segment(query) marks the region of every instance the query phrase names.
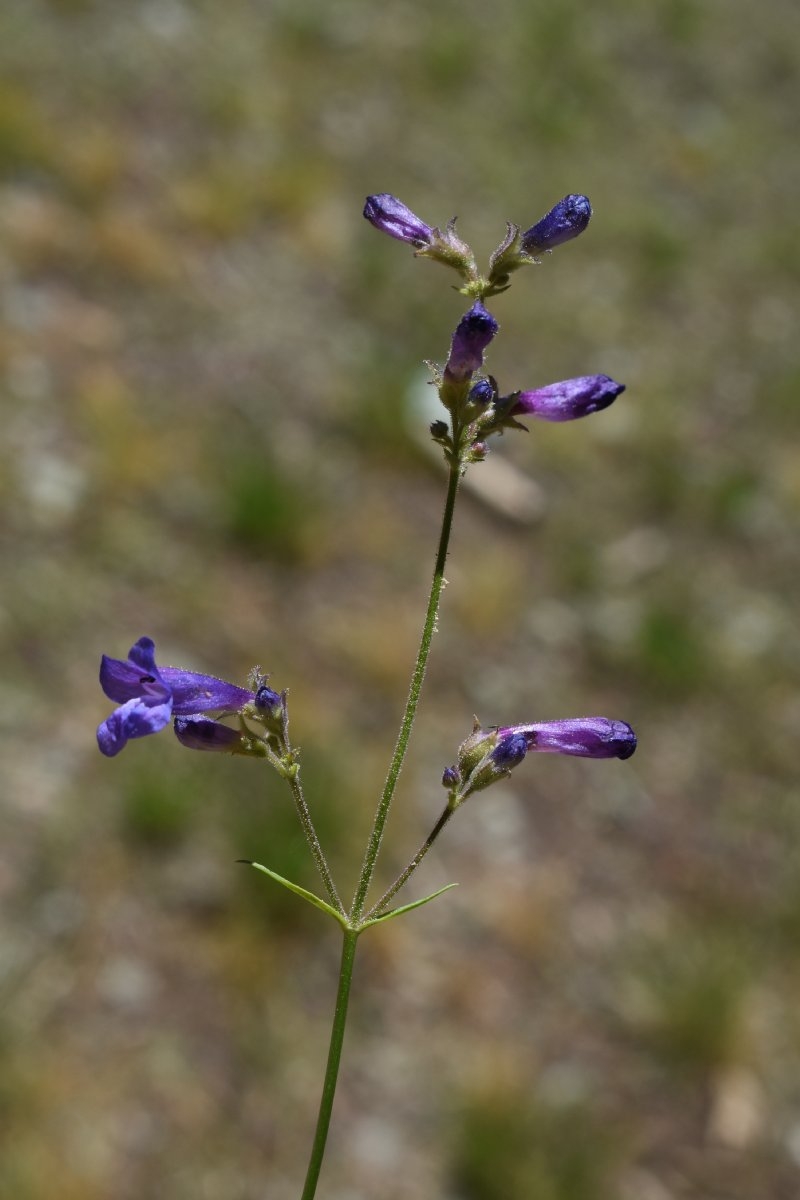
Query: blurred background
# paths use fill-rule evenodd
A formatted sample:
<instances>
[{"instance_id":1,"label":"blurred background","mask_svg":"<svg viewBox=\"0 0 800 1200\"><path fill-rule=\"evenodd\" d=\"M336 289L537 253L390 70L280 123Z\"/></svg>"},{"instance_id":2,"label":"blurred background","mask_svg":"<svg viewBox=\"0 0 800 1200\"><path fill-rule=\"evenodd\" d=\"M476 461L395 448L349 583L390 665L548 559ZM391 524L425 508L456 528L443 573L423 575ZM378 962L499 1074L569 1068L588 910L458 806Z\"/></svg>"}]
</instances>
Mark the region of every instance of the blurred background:
<instances>
[{"instance_id":1,"label":"blurred background","mask_svg":"<svg viewBox=\"0 0 800 1200\"><path fill-rule=\"evenodd\" d=\"M315 1119L340 949L334 926L235 859L251 856L315 888L287 790L255 762L186 753L168 731L103 760L93 732L112 707L96 684L100 653L121 657L142 633L155 638L159 660L243 682L254 663L287 688L313 810L345 893L353 887L416 649L443 499L444 467L424 446L424 358L443 360L464 303L449 272L372 230L360 217L366 193L392 191L431 224L456 215L483 263L511 219L528 227L566 192L587 192L596 212L587 233L524 273L491 305L502 325L488 362L504 391L602 371L628 384L613 409L584 421L505 436L471 478L496 484L463 493L427 688L379 874L386 884L431 827L445 798L438 781L477 712L486 725L598 713L634 723L641 749L628 764L530 756L509 781L465 805L410 886L407 900L457 879L458 890L363 940L322 1192L327 1200L756 1200L800 1195L800 839L798 633L800 162L795 151L800 20L795 0L776 0L754 15L745 0L509 0L505 3L338 0L4 0L0 24L1 543L0 1196L23 1200L297 1200Z\"/></svg>"}]
</instances>

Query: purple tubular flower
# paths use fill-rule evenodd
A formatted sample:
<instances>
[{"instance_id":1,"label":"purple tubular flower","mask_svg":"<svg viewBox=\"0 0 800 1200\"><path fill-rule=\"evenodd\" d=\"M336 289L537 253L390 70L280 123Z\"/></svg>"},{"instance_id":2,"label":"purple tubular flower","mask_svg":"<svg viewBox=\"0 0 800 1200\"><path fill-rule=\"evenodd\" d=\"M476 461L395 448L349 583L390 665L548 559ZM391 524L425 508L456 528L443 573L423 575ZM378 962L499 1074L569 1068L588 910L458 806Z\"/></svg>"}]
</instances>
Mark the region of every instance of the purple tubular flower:
<instances>
[{"instance_id":1,"label":"purple tubular flower","mask_svg":"<svg viewBox=\"0 0 800 1200\"><path fill-rule=\"evenodd\" d=\"M97 738L100 751L110 758L119 753L128 740L160 731L168 724L172 715L186 716L208 711L234 712L253 699L253 693L213 677L172 667L157 668L155 661L153 640L143 636L132 646L127 660L116 660L102 655L100 671L100 683L106 695L121 705L98 727Z\"/></svg>"},{"instance_id":2,"label":"purple tubular flower","mask_svg":"<svg viewBox=\"0 0 800 1200\"><path fill-rule=\"evenodd\" d=\"M433 238L433 229L426 224L400 201L389 193L383 193L367 197L363 213L364 217L376 228L392 237L417 247L429 245Z\"/></svg>"},{"instance_id":3,"label":"purple tubular flower","mask_svg":"<svg viewBox=\"0 0 800 1200\"><path fill-rule=\"evenodd\" d=\"M573 420L607 408L626 387L605 375L592 375L558 382L537 390L520 392L516 394L508 416L532 415L545 420L556 422Z\"/></svg>"},{"instance_id":4,"label":"purple tubular flower","mask_svg":"<svg viewBox=\"0 0 800 1200\"><path fill-rule=\"evenodd\" d=\"M542 219L522 234L520 241L520 248L524 253L531 255L550 250L578 236L588 225L592 212L590 202L584 194L570 194L561 199Z\"/></svg>"},{"instance_id":5,"label":"purple tubular flower","mask_svg":"<svg viewBox=\"0 0 800 1200\"><path fill-rule=\"evenodd\" d=\"M520 735L525 738L528 751L564 754L597 759L608 758L628 759L634 752L638 743L634 731L626 722L599 717L586 717L519 725L498 729L501 740Z\"/></svg>"},{"instance_id":6,"label":"purple tubular flower","mask_svg":"<svg viewBox=\"0 0 800 1200\"><path fill-rule=\"evenodd\" d=\"M215 720L199 715L193 716L176 716L174 722L174 732L179 741L187 748L204 751L235 753L241 747L242 739L241 732Z\"/></svg>"},{"instance_id":7,"label":"purple tubular flower","mask_svg":"<svg viewBox=\"0 0 800 1200\"><path fill-rule=\"evenodd\" d=\"M499 327L497 321L478 300L472 307L462 318L453 335L450 354L445 370L445 376L451 380L460 382L467 379L483 365L483 353L496 334Z\"/></svg>"}]
</instances>

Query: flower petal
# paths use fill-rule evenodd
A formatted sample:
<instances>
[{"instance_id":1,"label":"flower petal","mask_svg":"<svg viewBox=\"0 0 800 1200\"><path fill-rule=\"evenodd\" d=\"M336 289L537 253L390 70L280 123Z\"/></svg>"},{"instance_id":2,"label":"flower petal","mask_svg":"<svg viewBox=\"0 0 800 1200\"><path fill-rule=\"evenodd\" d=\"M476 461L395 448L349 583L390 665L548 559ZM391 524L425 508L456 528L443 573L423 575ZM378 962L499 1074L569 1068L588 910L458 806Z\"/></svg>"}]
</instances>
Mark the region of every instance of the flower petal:
<instances>
[{"instance_id":1,"label":"flower petal","mask_svg":"<svg viewBox=\"0 0 800 1200\"><path fill-rule=\"evenodd\" d=\"M121 751L128 740L141 737L158 732L168 724L172 711L171 699L159 704L150 703L140 698L133 698L118 708L98 727L97 736L98 745L102 753L111 758Z\"/></svg>"},{"instance_id":2,"label":"flower petal","mask_svg":"<svg viewBox=\"0 0 800 1200\"><path fill-rule=\"evenodd\" d=\"M160 701L168 697L169 689L162 680L155 662L153 640L143 636L130 650L128 660L116 660L105 655L101 657L100 682L104 692L112 700L122 703L147 693Z\"/></svg>"},{"instance_id":3,"label":"flower petal","mask_svg":"<svg viewBox=\"0 0 800 1200\"><path fill-rule=\"evenodd\" d=\"M250 691L212 676L186 671L178 668L163 667L160 674L173 696L173 712L177 715L189 715L213 710L235 712L254 699L254 693Z\"/></svg>"}]
</instances>

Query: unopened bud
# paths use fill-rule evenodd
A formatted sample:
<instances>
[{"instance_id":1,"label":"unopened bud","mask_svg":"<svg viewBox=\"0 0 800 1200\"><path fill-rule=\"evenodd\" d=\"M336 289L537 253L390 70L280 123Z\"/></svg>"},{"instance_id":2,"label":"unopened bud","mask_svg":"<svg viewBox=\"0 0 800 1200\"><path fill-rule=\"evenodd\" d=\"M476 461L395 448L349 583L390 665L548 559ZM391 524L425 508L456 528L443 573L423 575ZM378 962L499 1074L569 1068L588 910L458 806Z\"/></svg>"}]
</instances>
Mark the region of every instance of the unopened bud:
<instances>
[{"instance_id":1,"label":"unopened bud","mask_svg":"<svg viewBox=\"0 0 800 1200\"><path fill-rule=\"evenodd\" d=\"M538 253L550 250L578 236L588 225L592 212L588 197L580 194L571 194L564 197L539 221L521 235L520 248L527 255L534 256Z\"/></svg>"}]
</instances>

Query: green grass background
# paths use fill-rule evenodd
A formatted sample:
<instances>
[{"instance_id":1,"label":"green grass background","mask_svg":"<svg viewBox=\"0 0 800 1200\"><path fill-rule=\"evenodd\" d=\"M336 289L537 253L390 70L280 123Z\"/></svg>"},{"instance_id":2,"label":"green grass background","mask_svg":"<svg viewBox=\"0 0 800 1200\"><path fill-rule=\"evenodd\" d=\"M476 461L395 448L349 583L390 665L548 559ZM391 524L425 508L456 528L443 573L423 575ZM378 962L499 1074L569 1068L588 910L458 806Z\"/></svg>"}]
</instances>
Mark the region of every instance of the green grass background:
<instances>
[{"instance_id":1,"label":"green grass background","mask_svg":"<svg viewBox=\"0 0 800 1200\"><path fill-rule=\"evenodd\" d=\"M364 941L322 1195L331 1200L793 1200L800 1191L800 865L798 555L800 503L800 168L796 136L800 18L795 0L640 0L398 3L322 0L5 0L0 15L0 383L2 852L0 856L0 1196L23 1200L296 1200L315 1114L338 956L336 932L297 900L234 864L247 855L314 887L287 793L255 763L186 754L167 733L102 760L93 730L109 709L95 682L100 653L122 656L143 632L155 637L160 660L242 681L255 662L288 688L314 812L345 892L352 887L414 656L445 479L412 432L422 359L443 359L464 303L445 271L374 232L359 215L367 192L392 191L432 224L452 217L485 260L511 219L528 226L567 191L587 192L596 210L590 228L492 302L502 327L488 363L505 390L601 371L628 387L607 414L496 441L492 456L540 489L536 519L510 519L493 500L463 493L427 694L391 822L385 880L432 826L443 798L437 779L477 712L487 725L595 712L632 721L641 749L629 764L530 757L506 784L469 801L412 885L413 896L457 878L459 890Z\"/></svg>"}]
</instances>

